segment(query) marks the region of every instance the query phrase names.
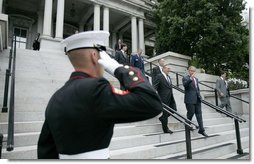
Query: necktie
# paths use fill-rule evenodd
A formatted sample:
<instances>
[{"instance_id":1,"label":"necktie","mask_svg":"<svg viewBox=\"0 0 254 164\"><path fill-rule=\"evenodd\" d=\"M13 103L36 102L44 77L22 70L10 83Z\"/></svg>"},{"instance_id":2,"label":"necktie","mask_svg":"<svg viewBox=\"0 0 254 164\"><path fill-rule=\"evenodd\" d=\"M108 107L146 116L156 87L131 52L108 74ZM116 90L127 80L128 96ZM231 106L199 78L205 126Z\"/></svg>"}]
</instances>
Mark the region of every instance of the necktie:
<instances>
[{"instance_id":1,"label":"necktie","mask_svg":"<svg viewBox=\"0 0 254 164\"><path fill-rule=\"evenodd\" d=\"M224 80L224 82L227 89L228 87L227 82Z\"/></svg>"},{"instance_id":2,"label":"necktie","mask_svg":"<svg viewBox=\"0 0 254 164\"><path fill-rule=\"evenodd\" d=\"M170 84L168 85L171 85L171 81L168 75L166 75L168 83Z\"/></svg>"}]
</instances>

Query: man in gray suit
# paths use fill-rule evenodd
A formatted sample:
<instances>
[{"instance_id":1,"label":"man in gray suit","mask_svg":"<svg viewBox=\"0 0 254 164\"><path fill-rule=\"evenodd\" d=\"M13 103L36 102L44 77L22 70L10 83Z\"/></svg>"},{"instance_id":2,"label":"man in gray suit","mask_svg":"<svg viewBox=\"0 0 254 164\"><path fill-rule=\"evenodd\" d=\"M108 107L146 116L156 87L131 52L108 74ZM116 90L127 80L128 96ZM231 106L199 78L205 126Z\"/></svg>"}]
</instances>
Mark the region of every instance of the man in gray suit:
<instances>
[{"instance_id":1,"label":"man in gray suit","mask_svg":"<svg viewBox=\"0 0 254 164\"><path fill-rule=\"evenodd\" d=\"M219 79L217 79L216 84L216 89L218 94L220 98L221 104L219 106L222 108L226 107L226 109L228 112L232 112L230 101L230 94L228 86L226 79L226 72L223 72L222 70L221 75Z\"/></svg>"},{"instance_id":2,"label":"man in gray suit","mask_svg":"<svg viewBox=\"0 0 254 164\"><path fill-rule=\"evenodd\" d=\"M208 136L205 132L205 130L203 126L202 114L201 107L201 99L200 91L198 83L198 79L195 76L196 72L196 68L194 66L190 66L188 69L188 73L190 74L182 78L183 85L185 89L184 103L185 103L187 111L187 117L190 121L194 115L195 114L199 126L199 130L198 133L206 137L208 137Z\"/></svg>"}]
</instances>

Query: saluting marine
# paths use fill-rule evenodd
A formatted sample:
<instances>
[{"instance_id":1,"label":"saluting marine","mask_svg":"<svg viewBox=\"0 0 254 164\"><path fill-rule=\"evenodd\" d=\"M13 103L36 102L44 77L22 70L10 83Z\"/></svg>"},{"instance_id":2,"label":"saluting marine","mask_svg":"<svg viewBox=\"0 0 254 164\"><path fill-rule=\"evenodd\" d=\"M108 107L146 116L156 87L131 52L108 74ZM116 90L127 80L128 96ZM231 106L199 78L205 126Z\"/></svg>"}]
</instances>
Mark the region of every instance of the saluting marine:
<instances>
[{"instance_id":1,"label":"saluting marine","mask_svg":"<svg viewBox=\"0 0 254 164\"><path fill-rule=\"evenodd\" d=\"M124 66L109 57L105 50L105 42L109 37L109 33L104 31L90 31L73 35L62 41L66 48L67 54L75 70L63 87L58 90L51 98L47 106L45 114L45 121L42 128L38 143L38 149L37 153L39 159L109 159L109 145L113 134L114 124L145 120L156 116L162 112L162 107L160 99L153 88L144 76L138 69L128 66ZM109 73L117 78L120 82L127 90L122 91L111 86L108 80L102 77L104 69Z\"/></svg>"}]
</instances>

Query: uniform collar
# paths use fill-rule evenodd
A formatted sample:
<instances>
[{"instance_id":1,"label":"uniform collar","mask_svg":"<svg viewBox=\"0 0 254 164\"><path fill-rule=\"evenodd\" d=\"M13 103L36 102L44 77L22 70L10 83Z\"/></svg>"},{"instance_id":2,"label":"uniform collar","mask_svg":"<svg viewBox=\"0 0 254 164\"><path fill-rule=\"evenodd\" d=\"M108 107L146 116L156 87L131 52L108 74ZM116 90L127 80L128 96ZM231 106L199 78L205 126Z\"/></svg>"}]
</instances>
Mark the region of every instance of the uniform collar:
<instances>
[{"instance_id":1,"label":"uniform collar","mask_svg":"<svg viewBox=\"0 0 254 164\"><path fill-rule=\"evenodd\" d=\"M84 72L80 71L76 71L72 73L70 77L70 81L72 79L81 79L89 77L91 77L91 76Z\"/></svg>"}]
</instances>

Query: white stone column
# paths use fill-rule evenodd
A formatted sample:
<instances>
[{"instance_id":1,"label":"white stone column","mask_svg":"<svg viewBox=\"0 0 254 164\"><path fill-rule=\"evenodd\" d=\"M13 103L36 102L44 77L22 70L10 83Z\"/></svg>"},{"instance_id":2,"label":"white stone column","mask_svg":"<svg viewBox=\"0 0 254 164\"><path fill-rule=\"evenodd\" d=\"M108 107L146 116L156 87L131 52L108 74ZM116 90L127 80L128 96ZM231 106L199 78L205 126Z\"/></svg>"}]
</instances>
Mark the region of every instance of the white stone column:
<instances>
[{"instance_id":1,"label":"white stone column","mask_svg":"<svg viewBox=\"0 0 254 164\"><path fill-rule=\"evenodd\" d=\"M94 6L94 29L93 27L94 31L96 30L100 30L100 5L96 4Z\"/></svg>"},{"instance_id":2,"label":"white stone column","mask_svg":"<svg viewBox=\"0 0 254 164\"><path fill-rule=\"evenodd\" d=\"M57 11L56 26L56 32L55 30L56 36L54 37L62 39L63 37L64 20L64 6L65 0L58 0L57 3Z\"/></svg>"},{"instance_id":3,"label":"white stone column","mask_svg":"<svg viewBox=\"0 0 254 164\"><path fill-rule=\"evenodd\" d=\"M109 8L108 7L104 7L103 10L103 30L105 31L109 31Z\"/></svg>"},{"instance_id":4,"label":"white stone column","mask_svg":"<svg viewBox=\"0 0 254 164\"><path fill-rule=\"evenodd\" d=\"M3 4L3 0L0 0L0 13L2 13Z\"/></svg>"},{"instance_id":5,"label":"white stone column","mask_svg":"<svg viewBox=\"0 0 254 164\"><path fill-rule=\"evenodd\" d=\"M54 0L45 0L44 15L43 30L43 35L46 36L51 36L51 32L52 16L52 1Z\"/></svg>"},{"instance_id":6,"label":"white stone column","mask_svg":"<svg viewBox=\"0 0 254 164\"><path fill-rule=\"evenodd\" d=\"M144 37L144 23L143 19L140 18L138 21L139 33L138 32L139 36L139 48L141 48L142 49L144 54L145 54L145 50Z\"/></svg>"},{"instance_id":7,"label":"white stone column","mask_svg":"<svg viewBox=\"0 0 254 164\"><path fill-rule=\"evenodd\" d=\"M103 29L104 31L108 31L109 33L109 8L108 7L104 7L103 10ZM106 41L106 46L109 46L109 40Z\"/></svg>"},{"instance_id":8,"label":"white stone column","mask_svg":"<svg viewBox=\"0 0 254 164\"><path fill-rule=\"evenodd\" d=\"M37 33L38 33L42 34L43 32L43 11L38 11L38 15L37 28Z\"/></svg>"},{"instance_id":9,"label":"white stone column","mask_svg":"<svg viewBox=\"0 0 254 164\"><path fill-rule=\"evenodd\" d=\"M132 36L131 34L132 38L132 52L136 52L137 50L137 20L135 16L132 16L131 21L131 30Z\"/></svg>"}]
</instances>

